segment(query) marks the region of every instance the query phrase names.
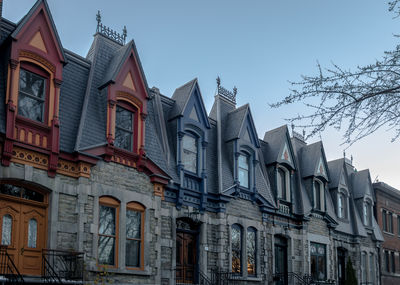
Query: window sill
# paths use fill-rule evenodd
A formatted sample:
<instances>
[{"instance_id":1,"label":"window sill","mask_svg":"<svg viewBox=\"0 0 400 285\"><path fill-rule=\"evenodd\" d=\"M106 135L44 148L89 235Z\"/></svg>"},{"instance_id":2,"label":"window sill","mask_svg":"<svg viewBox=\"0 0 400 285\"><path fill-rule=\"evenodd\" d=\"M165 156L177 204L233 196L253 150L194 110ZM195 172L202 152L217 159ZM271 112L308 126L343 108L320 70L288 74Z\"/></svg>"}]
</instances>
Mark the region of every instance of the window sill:
<instances>
[{"instance_id":1,"label":"window sill","mask_svg":"<svg viewBox=\"0 0 400 285\"><path fill-rule=\"evenodd\" d=\"M257 281L259 282L263 280L262 277L248 276L247 277L241 276L235 276L235 277L228 279L231 280L248 281Z\"/></svg>"},{"instance_id":2,"label":"window sill","mask_svg":"<svg viewBox=\"0 0 400 285\"><path fill-rule=\"evenodd\" d=\"M90 268L89 271L101 273L104 272L116 274L133 275L147 276L151 276L152 274L150 270L145 268L144 270L127 269L125 268L122 269L118 268L112 268L106 267L108 268L101 267L97 267L97 266L94 268Z\"/></svg>"},{"instance_id":3,"label":"window sill","mask_svg":"<svg viewBox=\"0 0 400 285\"><path fill-rule=\"evenodd\" d=\"M391 236L395 236L394 233L386 232L388 231L383 231L383 233Z\"/></svg>"}]
</instances>

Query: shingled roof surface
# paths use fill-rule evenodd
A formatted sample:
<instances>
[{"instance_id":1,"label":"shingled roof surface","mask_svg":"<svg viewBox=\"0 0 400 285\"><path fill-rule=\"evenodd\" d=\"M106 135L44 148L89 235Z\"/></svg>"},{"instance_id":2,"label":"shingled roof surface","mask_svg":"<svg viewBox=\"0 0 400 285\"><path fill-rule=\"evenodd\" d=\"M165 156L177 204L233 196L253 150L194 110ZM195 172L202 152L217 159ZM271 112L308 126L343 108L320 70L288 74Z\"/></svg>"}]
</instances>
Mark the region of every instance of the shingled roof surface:
<instances>
[{"instance_id":1,"label":"shingled roof surface","mask_svg":"<svg viewBox=\"0 0 400 285\"><path fill-rule=\"evenodd\" d=\"M250 105L246 104L228 113L228 116L226 124L224 141L228 141L239 138L240 136L240 132L242 128L245 118L248 112L249 106Z\"/></svg>"},{"instance_id":2,"label":"shingled roof surface","mask_svg":"<svg viewBox=\"0 0 400 285\"><path fill-rule=\"evenodd\" d=\"M264 151L264 156L266 164L270 164L274 162L278 161L278 159L279 153L284 144L286 139L287 128L286 124L282 126L277 128L269 131L265 133L263 141L267 144L263 147Z\"/></svg>"},{"instance_id":3,"label":"shingled roof surface","mask_svg":"<svg viewBox=\"0 0 400 285\"><path fill-rule=\"evenodd\" d=\"M172 119L178 116L182 116L186 105L187 104L192 93L192 91L197 81L197 78L194 79L181 86L176 89L172 97L172 98L175 102L175 103L169 114L168 119Z\"/></svg>"},{"instance_id":4,"label":"shingled roof surface","mask_svg":"<svg viewBox=\"0 0 400 285\"><path fill-rule=\"evenodd\" d=\"M330 181L329 186L330 189L338 187L342 171L343 171L344 164L344 160L342 157L341 159L337 159L332 161L328 161L328 165L330 177Z\"/></svg>"}]
</instances>

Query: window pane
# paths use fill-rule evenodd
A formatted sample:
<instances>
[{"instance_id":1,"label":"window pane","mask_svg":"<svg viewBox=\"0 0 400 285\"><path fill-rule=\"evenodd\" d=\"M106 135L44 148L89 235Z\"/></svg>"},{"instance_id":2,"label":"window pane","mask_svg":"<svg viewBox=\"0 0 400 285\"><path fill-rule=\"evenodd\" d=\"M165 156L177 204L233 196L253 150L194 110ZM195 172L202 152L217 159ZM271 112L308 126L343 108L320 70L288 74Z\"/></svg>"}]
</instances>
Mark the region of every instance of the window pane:
<instances>
[{"instance_id":1,"label":"window pane","mask_svg":"<svg viewBox=\"0 0 400 285\"><path fill-rule=\"evenodd\" d=\"M124 129L132 131L133 129L133 125L132 112L123 108L119 106L117 106L116 111L116 126Z\"/></svg>"},{"instance_id":2,"label":"window pane","mask_svg":"<svg viewBox=\"0 0 400 285\"><path fill-rule=\"evenodd\" d=\"M326 278L326 246L322 244L314 243L310 243L310 247L311 269L311 274L314 280L325 280Z\"/></svg>"},{"instance_id":3,"label":"window pane","mask_svg":"<svg viewBox=\"0 0 400 285\"><path fill-rule=\"evenodd\" d=\"M315 205L317 209L322 210L321 207L321 184L319 182L315 182Z\"/></svg>"},{"instance_id":4,"label":"window pane","mask_svg":"<svg viewBox=\"0 0 400 285\"><path fill-rule=\"evenodd\" d=\"M133 267L140 267L140 248L141 242L137 240L127 240L126 243L126 266Z\"/></svg>"},{"instance_id":5,"label":"window pane","mask_svg":"<svg viewBox=\"0 0 400 285\"><path fill-rule=\"evenodd\" d=\"M115 139L114 144L116 147L131 151L132 149L132 133L116 127Z\"/></svg>"},{"instance_id":6,"label":"window pane","mask_svg":"<svg viewBox=\"0 0 400 285\"><path fill-rule=\"evenodd\" d=\"M45 201L44 200L44 195L35 191L27 189L24 189L22 196L22 198L31 200L41 202Z\"/></svg>"},{"instance_id":7,"label":"window pane","mask_svg":"<svg viewBox=\"0 0 400 285\"><path fill-rule=\"evenodd\" d=\"M196 138L193 137L189 135L185 135L183 138L183 149L185 149L192 152L197 152L197 142Z\"/></svg>"},{"instance_id":8,"label":"window pane","mask_svg":"<svg viewBox=\"0 0 400 285\"><path fill-rule=\"evenodd\" d=\"M248 158L248 157L244 155L240 155L239 158L239 167L243 169L247 170L249 169Z\"/></svg>"},{"instance_id":9,"label":"window pane","mask_svg":"<svg viewBox=\"0 0 400 285\"><path fill-rule=\"evenodd\" d=\"M28 247L31 248L36 248L37 236L37 223L36 219L30 219L28 225Z\"/></svg>"},{"instance_id":10,"label":"window pane","mask_svg":"<svg viewBox=\"0 0 400 285\"><path fill-rule=\"evenodd\" d=\"M115 208L100 205L99 227L99 234L108 235L115 235Z\"/></svg>"},{"instance_id":11,"label":"window pane","mask_svg":"<svg viewBox=\"0 0 400 285\"><path fill-rule=\"evenodd\" d=\"M3 216L2 227L2 235L1 244L4 245L11 245L12 224L12 218L11 216L7 214L8 215Z\"/></svg>"},{"instance_id":12,"label":"window pane","mask_svg":"<svg viewBox=\"0 0 400 285\"><path fill-rule=\"evenodd\" d=\"M115 242L115 238L111 237L103 236L99 236L98 256L98 260L99 264L112 265L114 265L114 258Z\"/></svg>"},{"instance_id":13,"label":"window pane","mask_svg":"<svg viewBox=\"0 0 400 285\"><path fill-rule=\"evenodd\" d=\"M18 108L18 114L25 117L38 121L43 122L44 107L45 89L45 79L35 74L22 69L20 71L19 91Z\"/></svg>"},{"instance_id":14,"label":"window pane","mask_svg":"<svg viewBox=\"0 0 400 285\"><path fill-rule=\"evenodd\" d=\"M284 198L282 199L286 200L286 187L287 189L286 182L286 176L284 170L283 170L279 168L278 171L278 198Z\"/></svg>"},{"instance_id":15,"label":"window pane","mask_svg":"<svg viewBox=\"0 0 400 285\"><path fill-rule=\"evenodd\" d=\"M240 273L241 271L241 229L237 226L233 225L231 231L231 237L232 257L232 272L236 273Z\"/></svg>"},{"instance_id":16,"label":"window pane","mask_svg":"<svg viewBox=\"0 0 400 285\"><path fill-rule=\"evenodd\" d=\"M126 236L127 238L131 238L140 239L141 237L141 212L129 210L127 210L127 214L126 231Z\"/></svg>"},{"instance_id":17,"label":"window pane","mask_svg":"<svg viewBox=\"0 0 400 285\"><path fill-rule=\"evenodd\" d=\"M256 233L253 229L249 228L247 232L247 238L246 242L247 252L247 266L248 274L253 275L257 274L256 273Z\"/></svg>"},{"instance_id":18,"label":"window pane","mask_svg":"<svg viewBox=\"0 0 400 285\"><path fill-rule=\"evenodd\" d=\"M9 195L17 197L20 197L21 195L21 189L20 187L8 184L0 184L0 193L3 194Z\"/></svg>"},{"instance_id":19,"label":"window pane","mask_svg":"<svg viewBox=\"0 0 400 285\"><path fill-rule=\"evenodd\" d=\"M372 254L370 254L369 263L369 268L370 266L369 273L369 282L374 283L375 274L374 273L374 255Z\"/></svg>"},{"instance_id":20,"label":"window pane","mask_svg":"<svg viewBox=\"0 0 400 285\"><path fill-rule=\"evenodd\" d=\"M38 100L20 93L19 95L18 104L18 114L22 116L36 121L43 122L44 101Z\"/></svg>"},{"instance_id":21,"label":"window pane","mask_svg":"<svg viewBox=\"0 0 400 285\"><path fill-rule=\"evenodd\" d=\"M240 168L239 169L239 181L241 186L248 188L249 186L249 178L248 171L244 170Z\"/></svg>"}]
</instances>

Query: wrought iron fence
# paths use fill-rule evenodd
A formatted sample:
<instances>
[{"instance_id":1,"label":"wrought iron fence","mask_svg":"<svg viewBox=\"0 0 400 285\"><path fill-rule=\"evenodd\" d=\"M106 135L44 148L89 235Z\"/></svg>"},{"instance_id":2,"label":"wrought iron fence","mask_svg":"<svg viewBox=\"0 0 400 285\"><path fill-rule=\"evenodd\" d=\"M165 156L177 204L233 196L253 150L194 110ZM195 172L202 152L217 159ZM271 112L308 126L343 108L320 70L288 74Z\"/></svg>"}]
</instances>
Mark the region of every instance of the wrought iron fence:
<instances>
[{"instance_id":1,"label":"wrought iron fence","mask_svg":"<svg viewBox=\"0 0 400 285\"><path fill-rule=\"evenodd\" d=\"M1 246L0 244L0 275L4 277L7 284L23 284L24 280L7 251L7 246Z\"/></svg>"},{"instance_id":2,"label":"wrought iron fence","mask_svg":"<svg viewBox=\"0 0 400 285\"><path fill-rule=\"evenodd\" d=\"M66 251L60 250L43 249L42 253L43 269L42 275L45 282L50 283L62 283L62 280L66 280L83 281L83 266L84 254L81 252Z\"/></svg>"}]
</instances>

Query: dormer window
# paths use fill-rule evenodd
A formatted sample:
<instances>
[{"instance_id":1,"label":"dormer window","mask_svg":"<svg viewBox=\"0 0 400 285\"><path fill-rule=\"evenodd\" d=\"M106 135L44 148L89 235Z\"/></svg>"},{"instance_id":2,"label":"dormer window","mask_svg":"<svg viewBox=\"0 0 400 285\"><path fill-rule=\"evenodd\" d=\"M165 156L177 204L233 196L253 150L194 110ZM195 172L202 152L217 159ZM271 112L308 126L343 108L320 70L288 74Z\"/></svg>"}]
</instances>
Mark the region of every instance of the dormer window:
<instances>
[{"instance_id":1,"label":"dormer window","mask_svg":"<svg viewBox=\"0 0 400 285\"><path fill-rule=\"evenodd\" d=\"M183 138L183 145L182 160L184 167L184 169L193 173L197 174L198 164L198 140L193 136L189 134L185 134Z\"/></svg>"},{"instance_id":2,"label":"dormer window","mask_svg":"<svg viewBox=\"0 0 400 285\"><path fill-rule=\"evenodd\" d=\"M277 192L277 198L280 199L287 201L290 201L290 175L289 171L285 168L281 167L278 167Z\"/></svg>"},{"instance_id":3,"label":"dormer window","mask_svg":"<svg viewBox=\"0 0 400 285\"><path fill-rule=\"evenodd\" d=\"M238 163L238 179L241 187L249 188L249 156L244 154L240 154L239 156Z\"/></svg>"},{"instance_id":4,"label":"dormer window","mask_svg":"<svg viewBox=\"0 0 400 285\"><path fill-rule=\"evenodd\" d=\"M343 219L347 218L347 198L345 193L341 192L338 195L338 212L337 210L338 216L339 218L343 218Z\"/></svg>"},{"instance_id":5,"label":"dormer window","mask_svg":"<svg viewBox=\"0 0 400 285\"><path fill-rule=\"evenodd\" d=\"M47 88L48 84L47 82L46 73L42 71L38 68L28 65L23 65L25 67L20 69L19 89L18 104L18 115L41 123L45 122L45 109Z\"/></svg>"},{"instance_id":6,"label":"dormer window","mask_svg":"<svg viewBox=\"0 0 400 285\"><path fill-rule=\"evenodd\" d=\"M322 181L318 180L314 180L314 208L318 210L323 211L325 210L324 200L324 185Z\"/></svg>"},{"instance_id":7,"label":"dormer window","mask_svg":"<svg viewBox=\"0 0 400 285\"><path fill-rule=\"evenodd\" d=\"M115 140L114 144L116 147L131 151L133 150L133 134L134 114L133 110L128 109L127 106L123 106L117 105L116 112Z\"/></svg>"}]
</instances>

